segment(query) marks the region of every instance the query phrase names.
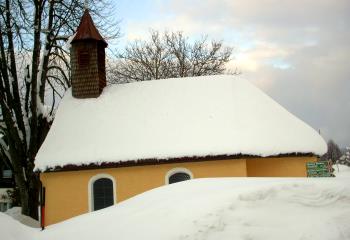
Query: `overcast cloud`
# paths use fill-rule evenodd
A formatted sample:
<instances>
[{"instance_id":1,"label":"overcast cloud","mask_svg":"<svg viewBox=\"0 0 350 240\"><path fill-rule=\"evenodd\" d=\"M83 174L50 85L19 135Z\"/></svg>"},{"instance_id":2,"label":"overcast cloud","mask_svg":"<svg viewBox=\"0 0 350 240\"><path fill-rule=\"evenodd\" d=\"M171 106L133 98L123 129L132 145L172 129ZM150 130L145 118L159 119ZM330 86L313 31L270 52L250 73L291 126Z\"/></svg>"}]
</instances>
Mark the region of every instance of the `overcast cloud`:
<instances>
[{"instance_id":1,"label":"overcast cloud","mask_svg":"<svg viewBox=\"0 0 350 240\"><path fill-rule=\"evenodd\" d=\"M332 138L342 146L350 145L350 67L349 63L350 53L350 0L287 0L246 0L242 1L226 0L175 0L159 1L119 1L118 7L125 39L144 38L150 28L161 30L180 30L185 32L187 36L198 37L206 33L210 38L223 39L226 44L235 47L234 58L229 67L238 67L243 76L258 86L290 111L316 129L320 129L323 136L327 139Z\"/></svg>"}]
</instances>

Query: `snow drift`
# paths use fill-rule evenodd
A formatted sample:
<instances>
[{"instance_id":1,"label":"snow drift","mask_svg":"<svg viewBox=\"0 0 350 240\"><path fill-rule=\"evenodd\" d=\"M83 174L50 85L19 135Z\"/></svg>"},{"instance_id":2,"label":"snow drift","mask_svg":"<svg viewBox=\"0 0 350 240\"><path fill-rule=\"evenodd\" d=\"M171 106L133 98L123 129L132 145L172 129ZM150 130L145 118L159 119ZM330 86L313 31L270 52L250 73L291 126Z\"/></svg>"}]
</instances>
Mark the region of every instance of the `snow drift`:
<instances>
[{"instance_id":1,"label":"snow drift","mask_svg":"<svg viewBox=\"0 0 350 240\"><path fill-rule=\"evenodd\" d=\"M82 215L48 227L43 231L27 227L0 212L0 225L1 239L12 240L77 240L110 240L114 239L123 240L143 239L148 240L160 239L164 240L179 239L204 239L271 240L345 240L350 239L350 168L341 166L338 173L342 177L327 178L220 178L192 180L165 186L147 192L108 208Z\"/></svg>"},{"instance_id":2,"label":"snow drift","mask_svg":"<svg viewBox=\"0 0 350 240\"><path fill-rule=\"evenodd\" d=\"M162 239L236 239L273 240L277 239L292 240L330 240L334 239L341 240L350 239L350 188L348 183L330 179L248 179L244 178L236 179L199 179L166 186L147 192L129 200L108 208L71 219L62 223L50 226L42 233L38 239L47 240L69 240L82 239L86 240L105 239L116 239L120 240L141 239L147 240Z\"/></svg>"},{"instance_id":3,"label":"snow drift","mask_svg":"<svg viewBox=\"0 0 350 240\"><path fill-rule=\"evenodd\" d=\"M34 228L40 228L40 222L28 216L22 214L21 211L22 210L21 207L13 207L4 212L4 213L9 216L10 216L14 219L27 226Z\"/></svg>"},{"instance_id":4,"label":"snow drift","mask_svg":"<svg viewBox=\"0 0 350 240\"><path fill-rule=\"evenodd\" d=\"M36 239L36 235L40 232L37 229L26 226L12 218L12 217L0 212L0 239L5 240L32 240Z\"/></svg>"}]
</instances>

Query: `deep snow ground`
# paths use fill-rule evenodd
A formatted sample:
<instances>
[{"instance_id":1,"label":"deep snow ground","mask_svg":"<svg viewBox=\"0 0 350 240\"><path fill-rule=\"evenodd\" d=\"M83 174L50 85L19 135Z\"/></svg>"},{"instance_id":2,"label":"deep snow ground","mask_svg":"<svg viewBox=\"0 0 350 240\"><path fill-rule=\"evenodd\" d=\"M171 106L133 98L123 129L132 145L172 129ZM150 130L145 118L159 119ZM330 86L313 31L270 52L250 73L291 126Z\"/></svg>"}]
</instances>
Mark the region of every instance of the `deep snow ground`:
<instances>
[{"instance_id":1,"label":"deep snow ground","mask_svg":"<svg viewBox=\"0 0 350 240\"><path fill-rule=\"evenodd\" d=\"M35 228L39 228L40 226L40 222L32 218L21 214L21 207L12 207L12 208L7 210L5 213L6 215L10 216L21 223L27 226Z\"/></svg>"},{"instance_id":2,"label":"deep snow ground","mask_svg":"<svg viewBox=\"0 0 350 240\"><path fill-rule=\"evenodd\" d=\"M350 191L349 184L332 179L207 179L199 179L153 190L113 207L64 222L47 228L42 234L40 239L73 239L78 236L82 239L186 239L292 239L319 239L350 239ZM76 227L83 226L84 230Z\"/></svg>"},{"instance_id":3,"label":"deep snow ground","mask_svg":"<svg viewBox=\"0 0 350 240\"><path fill-rule=\"evenodd\" d=\"M342 167L341 176L334 178L319 178L315 179L295 178L236 178L198 179L166 186L152 190L116 205L102 210L86 214L48 227L43 231L34 230L15 222L7 216L0 214L1 239L12 240L32 239L39 240L57 240L128 239L210 239L234 239L251 240L256 239L283 240L346 240L350 239L350 172L348 167Z\"/></svg>"},{"instance_id":4,"label":"deep snow ground","mask_svg":"<svg viewBox=\"0 0 350 240\"><path fill-rule=\"evenodd\" d=\"M350 167L349 167L345 165L337 164L333 166L334 172L333 172L336 177L338 178L349 177L350 179Z\"/></svg>"},{"instance_id":5,"label":"deep snow ground","mask_svg":"<svg viewBox=\"0 0 350 240\"><path fill-rule=\"evenodd\" d=\"M39 233L39 230L34 228L29 227L25 225L14 219L10 216L0 212L0 239L3 240L34 240L36 235Z\"/></svg>"}]
</instances>

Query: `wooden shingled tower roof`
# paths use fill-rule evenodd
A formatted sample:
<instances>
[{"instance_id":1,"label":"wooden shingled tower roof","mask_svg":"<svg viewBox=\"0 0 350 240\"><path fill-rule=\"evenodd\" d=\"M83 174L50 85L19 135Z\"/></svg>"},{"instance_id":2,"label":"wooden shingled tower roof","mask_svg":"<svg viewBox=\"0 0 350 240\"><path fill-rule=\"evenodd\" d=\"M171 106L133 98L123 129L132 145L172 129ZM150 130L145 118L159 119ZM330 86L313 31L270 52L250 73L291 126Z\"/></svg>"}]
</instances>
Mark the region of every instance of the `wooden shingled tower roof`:
<instances>
[{"instance_id":1,"label":"wooden shingled tower roof","mask_svg":"<svg viewBox=\"0 0 350 240\"><path fill-rule=\"evenodd\" d=\"M91 17L88 10L86 9L82 17L74 38L73 37L72 43L83 40L92 40L101 41L107 48L107 43L100 34L96 27L95 26Z\"/></svg>"}]
</instances>

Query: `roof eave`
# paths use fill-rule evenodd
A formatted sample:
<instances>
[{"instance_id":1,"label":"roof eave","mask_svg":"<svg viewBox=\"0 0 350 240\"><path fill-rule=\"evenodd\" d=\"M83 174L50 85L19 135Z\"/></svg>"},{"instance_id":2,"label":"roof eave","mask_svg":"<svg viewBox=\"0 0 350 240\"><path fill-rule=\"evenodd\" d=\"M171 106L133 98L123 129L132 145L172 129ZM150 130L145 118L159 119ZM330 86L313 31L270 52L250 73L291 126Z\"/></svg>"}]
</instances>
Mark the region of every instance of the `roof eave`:
<instances>
[{"instance_id":1,"label":"roof eave","mask_svg":"<svg viewBox=\"0 0 350 240\"><path fill-rule=\"evenodd\" d=\"M230 159L235 160L233 159L264 158L268 158L291 157L320 157L312 152L305 153L301 153L295 152L293 153L287 153L275 155L267 156L252 155L242 154L224 155L206 156L198 156L163 159L158 159L154 158L148 159L143 159L124 161L114 162L92 163L79 165L69 164L62 166L57 166L50 168L45 169L47 170L41 171L40 170L37 172L56 172L71 171L88 170L106 168L111 168L128 167L149 165L153 165L173 163L196 162L207 161L226 160Z\"/></svg>"}]
</instances>

